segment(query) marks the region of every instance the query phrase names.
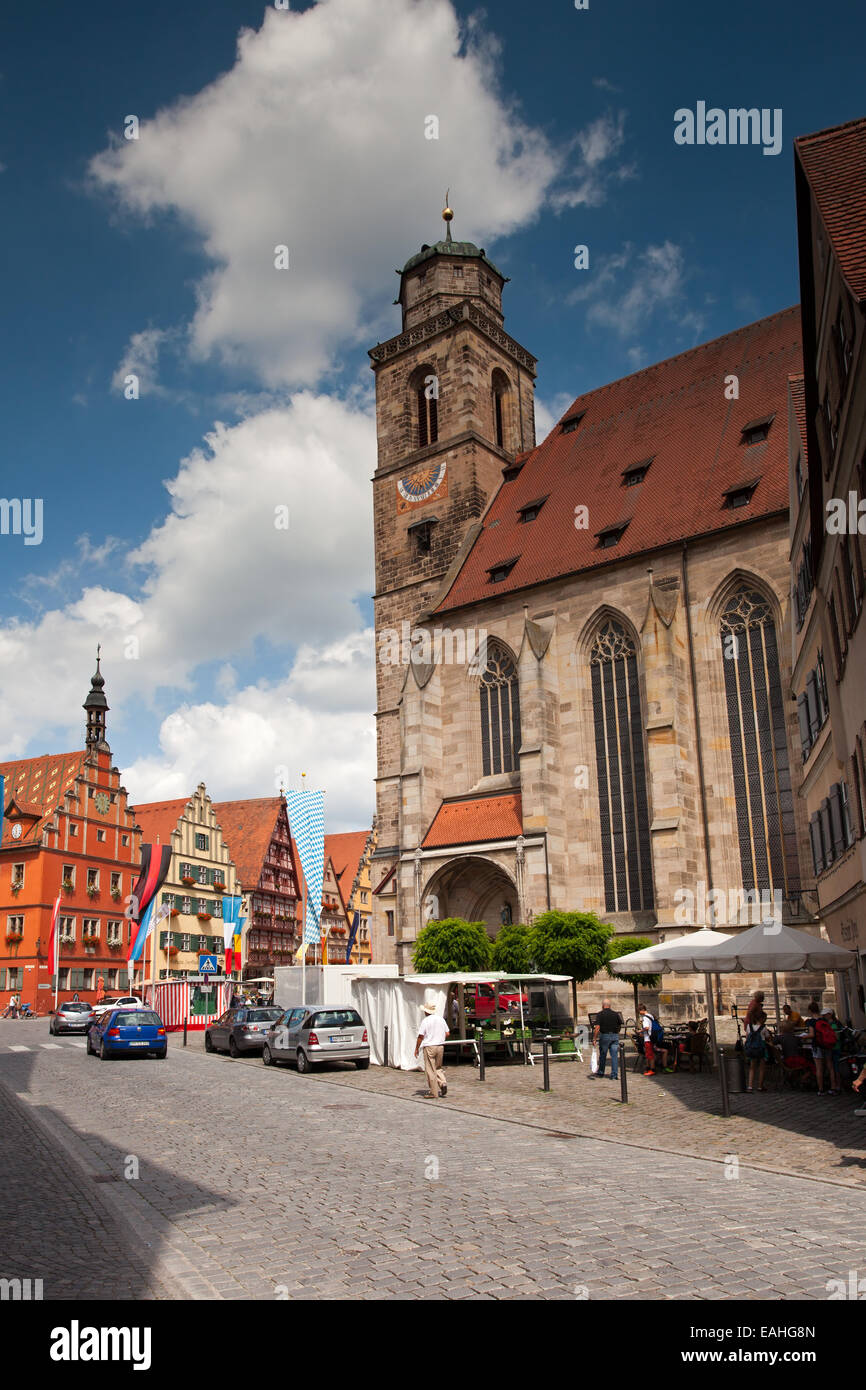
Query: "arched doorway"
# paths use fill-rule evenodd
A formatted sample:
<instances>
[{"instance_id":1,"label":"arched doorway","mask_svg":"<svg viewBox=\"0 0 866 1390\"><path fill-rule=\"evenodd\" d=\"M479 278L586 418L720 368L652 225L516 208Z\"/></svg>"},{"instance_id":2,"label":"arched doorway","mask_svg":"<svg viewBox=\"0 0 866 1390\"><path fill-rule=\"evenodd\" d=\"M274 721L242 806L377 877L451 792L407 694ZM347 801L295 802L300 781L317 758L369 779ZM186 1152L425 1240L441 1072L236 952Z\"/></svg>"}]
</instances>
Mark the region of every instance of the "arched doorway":
<instances>
[{"instance_id":1,"label":"arched doorway","mask_svg":"<svg viewBox=\"0 0 866 1390\"><path fill-rule=\"evenodd\" d=\"M456 917L471 921L483 921L490 936L495 937L503 924L520 921L519 899L516 886L509 874L494 862L483 857L469 855L450 861L432 875L422 893L423 921Z\"/></svg>"}]
</instances>

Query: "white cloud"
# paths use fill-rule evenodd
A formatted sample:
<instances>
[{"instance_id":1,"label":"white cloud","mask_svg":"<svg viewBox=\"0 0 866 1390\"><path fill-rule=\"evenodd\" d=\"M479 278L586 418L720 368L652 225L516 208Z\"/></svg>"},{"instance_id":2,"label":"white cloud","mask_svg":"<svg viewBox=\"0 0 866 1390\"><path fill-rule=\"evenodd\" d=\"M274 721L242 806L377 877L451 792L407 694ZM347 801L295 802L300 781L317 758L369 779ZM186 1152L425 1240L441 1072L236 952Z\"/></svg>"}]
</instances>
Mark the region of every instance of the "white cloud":
<instances>
[{"instance_id":1,"label":"white cloud","mask_svg":"<svg viewBox=\"0 0 866 1390\"><path fill-rule=\"evenodd\" d=\"M211 702L182 706L163 721L159 735L160 754L139 760L124 770L123 778L134 804L188 795L203 776L214 800L277 794L280 786L301 787L301 772L306 774L306 786L326 789L326 814L328 830L357 829L369 824L374 807L375 729L372 714L376 700L372 631L356 633L327 649L304 648L287 680L275 684L247 686L220 706Z\"/></svg>"},{"instance_id":2,"label":"white cloud","mask_svg":"<svg viewBox=\"0 0 866 1390\"><path fill-rule=\"evenodd\" d=\"M536 396L535 407L536 439L539 443L543 441L574 399L574 395L564 392L560 392L548 399Z\"/></svg>"},{"instance_id":3,"label":"white cloud","mask_svg":"<svg viewBox=\"0 0 866 1390\"><path fill-rule=\"evenodd\" d=\"M611 181L621 182L635 175L635 165L614 163L625 142L626 112L621 110L615 114L608 113L599 117L575 136L574 145L577 152L570 187L552 192L551 203L558 210L584 205L595 208L605 201Z\"/></svg>"},{"instance_id":4,"label":"white cloud","mask_svg":"<svg viewBox=\"0 0 866 1390\"><path fill-rule=\"evenodd\" d=\"M64 730L80 746L80 709L98 641L102 643L110 703L121 708L133 694L149 703L159 687L189 688L195 670L205 663L242 663L246 673L260 643L278 652L301 649L294 689L316 706L316 662L304 648L326 649L325 663L355 685L361 680L355 637L344 652L334 646L361 629L360 605L370 594L373 580L370 476L375 465L375 430L370 414L330 397L301 393L288 404L228 427L218 424L167 484L172 508L129 559L133 572L143 577L139 597L98 585L28 623L14 621L0 629L0 703L16 712L0 756L19 756L37 731ZM289 530L276 528L275 508L288 507ZM220 690L226 689L227 672L220 671Z\"/></svg>"},{"instance_id":5,"label":"white cloud","mask_svg":"<svg viewBox=\"0 0 866 1390\"><path fill-rule=\"evenodd\" d=\"M173 335L167 330L148 328L132 335L112 379L112 387L118 391L125 391L127 384L127 378L131 375L137 376L139 397L148 394L165 396L173 394L160 385L158 378L158 362L160 350Z\"/></svg>"},{"instance_id":6,"label":"white cloud","mask_svg":"<svg viewBox=\"0 0 866 1390\"><path fill-rule=\"evenodd\" d=\"M542 131L532 128L499 89L495 46L475 23L463 32L449 0L322 0L302 13L266 9L261 30L240 32L236 65L200 92L142 122L139 141L119 140L91 161L91 177L131 214L146 217L168 209L192 228L210 267L197 284L197 308L189 329L191 355L251 370L265 387L315 385L333 364L341 348L365 345L396 330L396 320L382 311L382 286L393 281L394 247L407 253L443 231L438 216L446 184L456 211L454 232L480 243L531 223L555 182L567 169L567 152L554 149ZM622 144L622 117L600 119L579 137L578 182L592 185L593 202L602 196L602 167ZM275 246L289 246L290 269L274 269ZM425 139L426 117L439 120L439 139Z\"/></svg>"},{"instance_id":7,"label":"white cloud","mask_svg":"<svg viewBox=\"0 0 866 1390\"><path fill-rule=\"evenodd\" d=\"M606 257L596 266L593 275L568 295L568 304L584 303L587 323L612 330L622 338L633 338L648 327L656 315L662 314L676 322L694 343L704 328L703 317L686 307L685 289L689 278L680 246L667 240L659 245L649 245L639 252L628 242L620 252ZM633 343L628 353L630 361L637 366L643 359L643 347Z\"/></svg>"}]
</instances>

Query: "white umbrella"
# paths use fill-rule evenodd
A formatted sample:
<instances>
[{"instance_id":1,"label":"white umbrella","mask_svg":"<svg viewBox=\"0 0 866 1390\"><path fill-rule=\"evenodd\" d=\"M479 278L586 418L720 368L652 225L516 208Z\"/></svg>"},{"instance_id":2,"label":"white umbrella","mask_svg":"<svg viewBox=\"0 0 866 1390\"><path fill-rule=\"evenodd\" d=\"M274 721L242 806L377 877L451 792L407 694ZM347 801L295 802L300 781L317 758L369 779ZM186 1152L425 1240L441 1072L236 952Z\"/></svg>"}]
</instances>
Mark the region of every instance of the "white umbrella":
<instances>
[{"instance_id":1,"label":"white umbrella","mask_svg":"<svg viewBox=\"0 0 866 1390\"><path fill-rule=\"evenodd\" d=\"M711 979L705 968L696 964L696 957L720 947L733 940L729 935L705 927L698 931L669 940L619 958L611 962L611 969L617 974L652 974L670 971L676 973L704 973L708 1012L708 1022L713 1051L716 1058L718 1053Z\"/></svg>"},{"instance_id":2,"label":"white umbrella","mask_svg":"<svg viewBox=\"0 0 866 1390\"><path fill-rule=\"evenodd\" d=\"M853 968L856 962L855 953L805 931L787 926L774 919L768 919L726 942L700 953L696 968L713 972L726 973L735 971L772 973L777 1026L780 1022L780 1014L777 971L827 971Z\"/></svg>"}]
</instances>

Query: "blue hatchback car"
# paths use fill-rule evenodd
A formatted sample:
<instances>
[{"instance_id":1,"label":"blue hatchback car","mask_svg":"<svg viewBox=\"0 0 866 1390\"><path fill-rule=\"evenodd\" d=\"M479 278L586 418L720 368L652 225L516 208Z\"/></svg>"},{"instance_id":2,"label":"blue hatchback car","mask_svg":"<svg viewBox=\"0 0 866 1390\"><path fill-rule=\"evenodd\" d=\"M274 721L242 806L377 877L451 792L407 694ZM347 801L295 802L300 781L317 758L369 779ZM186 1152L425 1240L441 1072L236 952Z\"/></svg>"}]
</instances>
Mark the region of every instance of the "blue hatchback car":
<instances>
[{"instance_id":1,"label":"blue hatchback car","mask_svg":"<svg viewBox=\"0 0 866 1390\"><path fill-rule=\"evenodd\" d=\"M108 1011L90 1027L87 1038L87 1053L96 1054L103 1060L122 1055L147 1055L152 1054L161 1059L165 1059L167 1052L167 1037L165 1027L158 1015L152 1010L139 1007L135 1009L123 1008Z\"/></svg>"}]
</instances>

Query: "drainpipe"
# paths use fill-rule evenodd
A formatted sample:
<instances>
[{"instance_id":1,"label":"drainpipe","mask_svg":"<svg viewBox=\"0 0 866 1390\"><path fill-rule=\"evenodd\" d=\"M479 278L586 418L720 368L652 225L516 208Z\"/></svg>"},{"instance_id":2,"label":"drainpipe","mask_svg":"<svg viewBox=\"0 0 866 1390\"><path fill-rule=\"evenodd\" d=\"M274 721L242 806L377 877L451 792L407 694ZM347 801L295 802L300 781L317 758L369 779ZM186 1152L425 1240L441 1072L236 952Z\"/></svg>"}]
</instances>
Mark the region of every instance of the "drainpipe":
<instances>
[{"instance_id":1,"label":"drainpipe","mask_svg":"<svg viewBox=\"0 0 866 1390\"><path fill-rule=\"evenodd\" d=\"M707 880L708 891L713 892L713 879L706 792L699 708L697 694L696 674L687 567L687 540L682 542L682 575L688 646L691 694L696 737L696 748ZM716 974L716 999L717 1011L721 1012L720 977ZM710 912L711 919L710 926L715 925L715 901L713 896ZM707 1000L709 1011L712 1007L712 997Z\"/></svg>"}]
</instances>

